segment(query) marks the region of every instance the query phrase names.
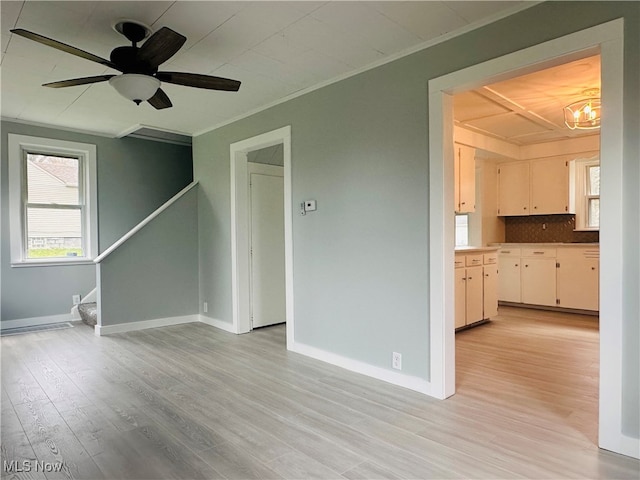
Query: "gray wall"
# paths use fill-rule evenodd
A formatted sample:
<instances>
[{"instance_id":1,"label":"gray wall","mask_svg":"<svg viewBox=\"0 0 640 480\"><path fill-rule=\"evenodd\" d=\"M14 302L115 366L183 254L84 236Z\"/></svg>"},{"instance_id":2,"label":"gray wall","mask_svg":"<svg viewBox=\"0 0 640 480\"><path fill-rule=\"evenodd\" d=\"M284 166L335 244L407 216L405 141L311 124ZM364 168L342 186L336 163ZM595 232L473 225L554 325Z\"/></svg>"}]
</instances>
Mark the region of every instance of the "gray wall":
<instances>
[{"instance_id":1,"label":"gray wall","mask_svg":"<svg viewBox=\"0 0 640 480\"><path fill-rule=\"evenodd\" d=\"M1 125L1 202L2 206L1 269L1 320L9 320L69 313L71 306L71 296L78 293L84 295L95 287L95 266L71 266L12 268L10 262L8 203L8 184L7 133L13 133L95 144L97 148L99 250L103 251L163 203L192 181L193 175L190 147L130 138L114 139L3 121Z\"/></svg>"},{"instance_id":2,"label":"gray wall","mask_svg":"<svg viewBox=\"0 0 640 480\"><path fill-rule=\"evenodd\" d=\"M105 326L136 321L198 314L198 275L197 186L179 199L102 261L99 270L101 289L100 305L101 311L101 324Z\"/></svg>"},{"instance_id":3,"label":"gray wall","mask_svg":"<svg viewBox=\"0 0 640 480\"><path fill-rule=\"evenodd\" d=\"M248 162L255 163L279 166L284 166L283 144L278 144L273 146L251 151L247 155Z\"/></svg>"},{"instance_id":4,"label":"gray wall","mask_svg":"<svg viewBox=\"0 0 640 480\"><path fill-rule=\"evenodd\" d=\"M640 2L546 2L494 23L393 62L297 98L194 139L194 174L200 181L200 300L209 302L209 316L231 323L231 290L229 144L286 125L292 125L292 157L293 207L306 198L318 199L318 212L305 216L293 215L295 320L297 341L378 367L390 369L392 350L403 353L403 372L429 379L428 324L428 169L427 80L619 17L625 17L625 166L625 246L624 365L623 417L626 434L638 437L639 385L639 255L638 129L640 34Z\"/></svg>"}]
</instances>

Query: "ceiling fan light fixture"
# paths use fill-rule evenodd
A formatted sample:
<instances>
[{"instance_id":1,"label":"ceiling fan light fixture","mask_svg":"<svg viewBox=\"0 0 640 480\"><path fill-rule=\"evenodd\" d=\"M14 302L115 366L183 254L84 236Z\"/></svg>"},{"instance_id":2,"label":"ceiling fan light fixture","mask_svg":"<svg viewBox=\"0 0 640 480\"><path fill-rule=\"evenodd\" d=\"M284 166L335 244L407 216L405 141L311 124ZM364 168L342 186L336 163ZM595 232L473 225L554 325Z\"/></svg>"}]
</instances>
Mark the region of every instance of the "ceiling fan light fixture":
<instances>
[{"instance_id":1,"label":"ceiling fan light fixture","mask_svg":"<svg viewBox=\"0 0 640 480\"><path fill-rule=\"evenodd\" d=\"M564 107L564 117L565 123L569 129L573 130L578 129L595 129L600 128L601 118L601 98L591 97L572 103Z\"/></svg>"},{"instance_id":2,"label":"ceiling fan light fixture","mask_svg":"<svg viewBox=\"0 0 640 480\"><path fill-rule=\"evenodd\" d=\"M124 97L138 104L149 99L154 96L161 84L157 78L151 76L139 74L122 74L109 79L109 83L119 93Z\"/></svg>"}]
</instances>

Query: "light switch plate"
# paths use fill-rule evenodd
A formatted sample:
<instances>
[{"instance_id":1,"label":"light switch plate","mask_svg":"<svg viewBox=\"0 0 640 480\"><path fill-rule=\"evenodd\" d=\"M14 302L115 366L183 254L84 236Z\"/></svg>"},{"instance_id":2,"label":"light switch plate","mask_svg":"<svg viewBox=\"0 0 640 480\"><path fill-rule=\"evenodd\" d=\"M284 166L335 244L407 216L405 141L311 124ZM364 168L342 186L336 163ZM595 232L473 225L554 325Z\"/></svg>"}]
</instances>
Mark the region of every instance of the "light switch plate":
<instances>
[{"instance_id":1,"label":"light switch plate","mask_svg":"<svg viewBox=\"0 0 640 480\"><path fill-rule=\"evenodd\" d=\"M316 211L317 207L316 204L316 200L308 200L304 202L304 208L305 212Z\"/></svg>"}]
</instances>

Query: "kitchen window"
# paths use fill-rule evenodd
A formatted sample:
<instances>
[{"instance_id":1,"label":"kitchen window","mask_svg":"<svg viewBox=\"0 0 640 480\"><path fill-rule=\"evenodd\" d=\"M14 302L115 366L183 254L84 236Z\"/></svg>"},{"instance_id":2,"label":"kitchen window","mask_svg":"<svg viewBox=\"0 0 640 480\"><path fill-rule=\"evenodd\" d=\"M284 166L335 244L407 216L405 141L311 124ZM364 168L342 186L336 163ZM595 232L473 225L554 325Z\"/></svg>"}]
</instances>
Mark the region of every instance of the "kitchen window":
<instances>
[{"instance_id":1,"label":"kitchen window","mask_svg":"<svg viewBox=\"0 0 640 480\"><path fill-rule=\"evenodd\" d=\"M469 245L469 218L468 214L456 214L455 219L455 245L456 247Z\"/></svg>"},{"instance_id":2,"label":"kitchen window","mask_svg":"<svg viewBox=\"0 0 640 480\"><path fill-rule=\"evenodd\" d=\"M575 230L599 230L600 216L600 166L598 157L590 159L585 159L575 160L573 166L574 172L573 176L575 197L576 223Z\"/></svg>"},{"instance_id":3,"label":"kitchen window","mask_svg":"<svg viewBox=\"0 0 640 480\"><path fill-rule=\"evenodd\" d=\"M9 175L10 233L12 266L34 266L89 263L97 255L96 180L96 149L94 145L18 135L9 134Z\"/></svg>"}]
</instances>

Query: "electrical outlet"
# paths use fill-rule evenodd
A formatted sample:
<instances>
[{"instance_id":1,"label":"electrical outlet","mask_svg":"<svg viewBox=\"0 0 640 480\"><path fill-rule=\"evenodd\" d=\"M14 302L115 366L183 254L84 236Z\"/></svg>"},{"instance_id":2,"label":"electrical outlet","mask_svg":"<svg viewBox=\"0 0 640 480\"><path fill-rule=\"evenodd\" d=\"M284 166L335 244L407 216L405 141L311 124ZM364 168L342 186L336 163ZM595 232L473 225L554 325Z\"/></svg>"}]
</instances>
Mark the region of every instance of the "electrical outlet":
<instances>
[{"instance_id":1,"label":"electrical outlet","mask_svg":"<svg viewBox=\"0 0 640 480\"><path fill-rule=\"evenodd\" d=\"M401 370L402 368L402 357L401 353L393 352L392 357L392 367L395 369Z\"/></svg>"},{"instance_id":2,"label":"electrical outlet","mask_svg":"<svg viewBox=\"0 0 640 480\"><path fill-rule=\"evenodd\" d=\"M203 302L203 312L206 313L208 312L208 302Z\"/></svg>"},{"instance_id":3,"label":"electrical outlet","mask_svg":"<svg viewBox=\"0 0 640 480\"><path fill-rule=\"evenodd\" d=\"M72 303L73 305L77 305L81 303L81 296L78 294L74 294L76 295L72 295Z\"/></svg>"}]
</instances>

